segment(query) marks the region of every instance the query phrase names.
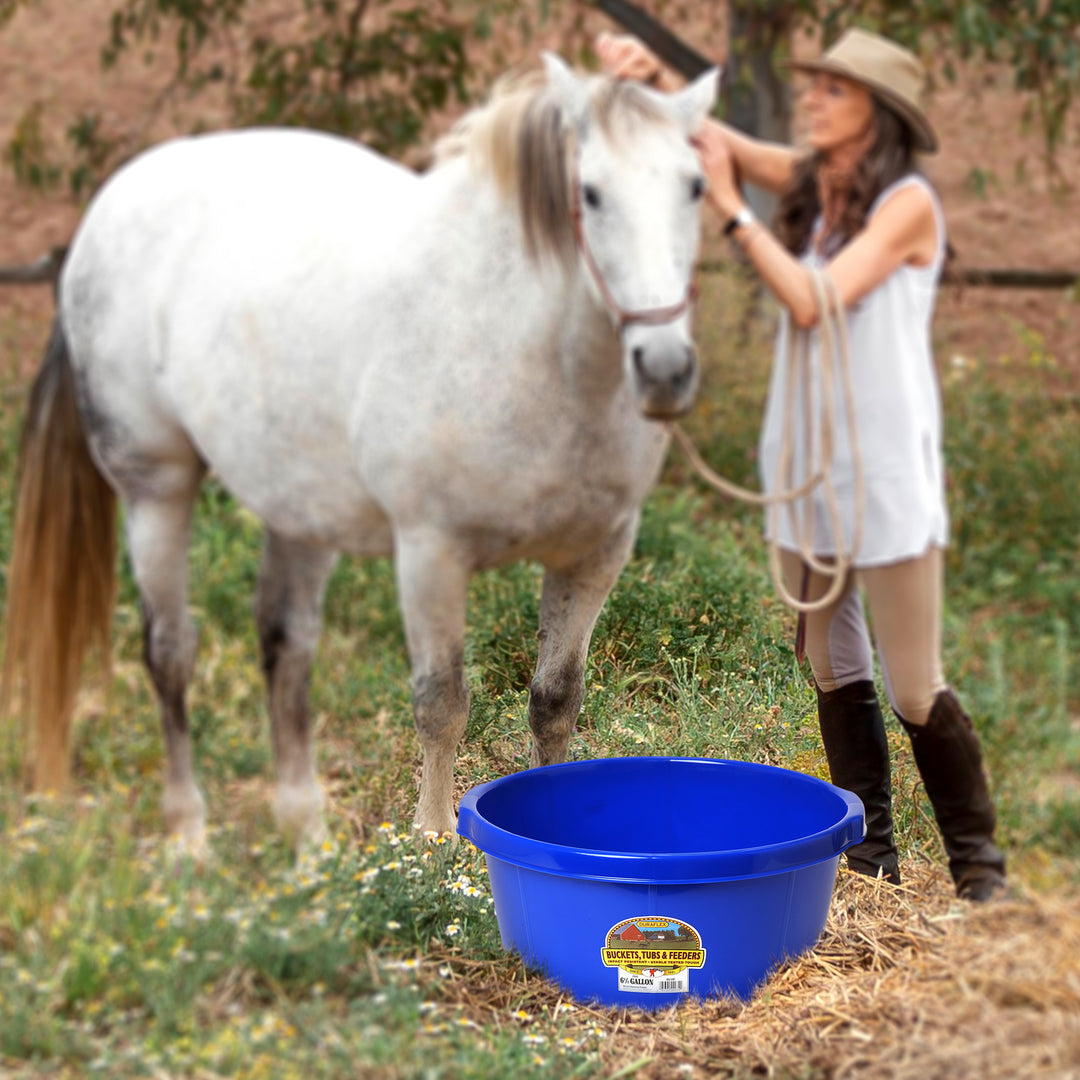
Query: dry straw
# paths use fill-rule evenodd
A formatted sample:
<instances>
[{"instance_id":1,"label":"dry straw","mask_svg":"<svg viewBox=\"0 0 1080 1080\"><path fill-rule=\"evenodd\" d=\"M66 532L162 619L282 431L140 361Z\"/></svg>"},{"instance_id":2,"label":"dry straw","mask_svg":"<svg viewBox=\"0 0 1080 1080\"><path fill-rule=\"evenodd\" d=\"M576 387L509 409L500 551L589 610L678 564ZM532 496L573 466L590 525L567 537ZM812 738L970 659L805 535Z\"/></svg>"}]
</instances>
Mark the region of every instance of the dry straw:
<instances>
[{"instance_id":1,"label":"dry straw","mask_svg":"<svg viewBox=\"0 0 1080 1080\"><path fill-rule=\"evenodd\" d=\"M841 871L826 929L815 950L780 967L749 1003L722 1001L684 1005L663 1013L574 1007L572 1024L606 1031L599 1048L606 1076L624 1075L647 1080L704 1077L819 1077L831 1080L946 1080L1080 1079L1080 897L1027 894L979 907L957 901L941 868L919 861L904 867L906 886L897 888ZM443 993L479 1026L496 1024L514 1007L557 1015L567 1000L547 981L524 971L511 957L503 964L464 963L454 956L455 978L443 984Z\"/></svg>"}]
</instances>

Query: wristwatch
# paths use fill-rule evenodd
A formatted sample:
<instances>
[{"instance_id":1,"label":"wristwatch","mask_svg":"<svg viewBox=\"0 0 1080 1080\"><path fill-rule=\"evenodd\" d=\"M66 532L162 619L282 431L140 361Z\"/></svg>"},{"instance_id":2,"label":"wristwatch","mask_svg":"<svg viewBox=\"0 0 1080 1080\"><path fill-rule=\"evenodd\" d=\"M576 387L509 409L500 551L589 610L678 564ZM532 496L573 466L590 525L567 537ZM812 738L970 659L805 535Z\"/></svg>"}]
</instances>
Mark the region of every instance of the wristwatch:
<instances>
[{"instance_id":1,"label":"wristwatch","mask_svg":"<svg viewBox=\"0 0 1080 1080\"><path fill-rule=\"evenodd\" d=\"M756 219L755 215L749 207L745 205L739 209L737 213L728 220L724 226L723 231L724 235L730 237L737 228L751 225Z\"/></svg>"}]
</instances>

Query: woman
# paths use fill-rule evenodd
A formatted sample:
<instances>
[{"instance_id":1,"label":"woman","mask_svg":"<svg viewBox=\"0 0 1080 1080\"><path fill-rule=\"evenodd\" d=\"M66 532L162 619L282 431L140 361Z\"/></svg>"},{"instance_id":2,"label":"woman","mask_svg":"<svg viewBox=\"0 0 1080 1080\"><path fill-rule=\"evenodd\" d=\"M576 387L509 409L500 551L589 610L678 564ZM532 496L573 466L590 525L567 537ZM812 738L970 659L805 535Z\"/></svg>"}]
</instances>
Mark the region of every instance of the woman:
<instances>
[{"instance_id":1,"label":"woman","mask_svg":"<svg viewBox=\"0 0 1080 1080\"><path fill-rule=\"evenodd\" d=\"M827 272L845 315L851 364L858 450L847 434L838 385L836 436L830 471L839 504L839 538L819 492L807 499L813 554L824 563L849 550L857 530L856 459L861 458L864 487L859 545L839 596L824 609L807 613L802 628L817 690L819 723L833 782L860 795L866 810L867 838L846 853L851 869L900 883L892 824L889 750L873 678L873 651L863 604L864 593L890 704L911 738L913 753L940 828L958 896L982 902L1005 888L1005 861L994 841L995 813L987 787L977 735L940 668L943 550L949 537L941 449L940 401L928 333L946 246L944 219L937 197L917 168L917 154L935 152L938 140L918 101L925 75L915 55L876 34L851 29L816 61L791 64L811 79L802 102L808 123L809 153L752 139L719 122L709 121L698 140L712 205L732 238L783 306L772 381L760 445L763 487L774 492L785 419L783 401L791 326L810 331L815 358L818 309L810 269ZM672 89L678 79L634 38L603 36L597 47L608 72ZM782 513L774 529L787 591L811 601L824 596L830 579L803 561L790 514ZM774 232L756 219L739 190L739 177L780 196ZM800 434L794 441L796 483L813 472Z\"/></svg>"}]
</instances>

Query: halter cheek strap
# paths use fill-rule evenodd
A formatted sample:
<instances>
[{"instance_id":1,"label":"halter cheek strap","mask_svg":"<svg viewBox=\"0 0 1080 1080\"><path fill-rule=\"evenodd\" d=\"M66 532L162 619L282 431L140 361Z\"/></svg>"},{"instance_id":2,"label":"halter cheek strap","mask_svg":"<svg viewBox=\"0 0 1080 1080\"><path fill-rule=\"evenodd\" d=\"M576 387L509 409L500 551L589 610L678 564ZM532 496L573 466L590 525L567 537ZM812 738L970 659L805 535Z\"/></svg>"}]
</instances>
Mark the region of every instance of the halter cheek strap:
<instances>
[{"instance_id":1,"label":"halter cheek strap","mask_svg":"<svg viewBox=\"0 0 1080 1080\"><path fill-rule=\"evenodd\" d=\"M688 310L697 297L697 283L692 277L684 297L680 302L663 307L636 310L623 308L613 296L591 251L585 235L582 208L582 188L580 177L576 177L574 183L572 213L576 245L620 334L629 326L634 324L657 325L672 322Z\"/></svg>"}]
</instances>

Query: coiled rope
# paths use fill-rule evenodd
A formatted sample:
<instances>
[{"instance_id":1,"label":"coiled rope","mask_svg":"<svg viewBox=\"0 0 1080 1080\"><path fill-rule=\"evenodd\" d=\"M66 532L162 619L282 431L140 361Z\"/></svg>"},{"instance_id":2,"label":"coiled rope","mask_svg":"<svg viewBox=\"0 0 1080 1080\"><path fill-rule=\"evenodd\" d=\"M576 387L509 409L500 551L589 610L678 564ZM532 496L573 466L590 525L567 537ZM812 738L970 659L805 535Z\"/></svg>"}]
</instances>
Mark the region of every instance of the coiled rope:
<instances>
[{"instance_id":1,"label":"coiled rope","mask_svg":"<svg viewBox=\"0 0 1080 1080\"><path fill-rule=\"evenodd\" d=\"M858 443L853 383L845 317L834 282L825 271L810 269L810 279L819 313L819 356L821 399L817 426L820 461L807 480L794 487L793 435L796 388L801 380L803 388L805 459L809 466L813 459L814 414L811 388L811 331L792 327L788 335L788 362L781 441L774 494L767 494L739 486L716 473L703 460L689 436L677 423L668 424L671 432L702 479L721 494L751 504L769 508L769 567L773 582L782 601L801 614L817 611L831 605L841 592L860 546L865 510L865 486L862 459ZM838 369L842 383L843 403L853 462L855 509L850 548L844 549L842 523L830 470L836 429L835 392ZM785 585L781 571L778 529L781 508L785 506L790 518L793 536L805 566L831 579L825 593L815 600L794 596ZM812 538L812 508L805 499L799 513L795 503L821 486L836 547L835 557L825 562L814 553Z\"/></svg>"}]
</instances>

